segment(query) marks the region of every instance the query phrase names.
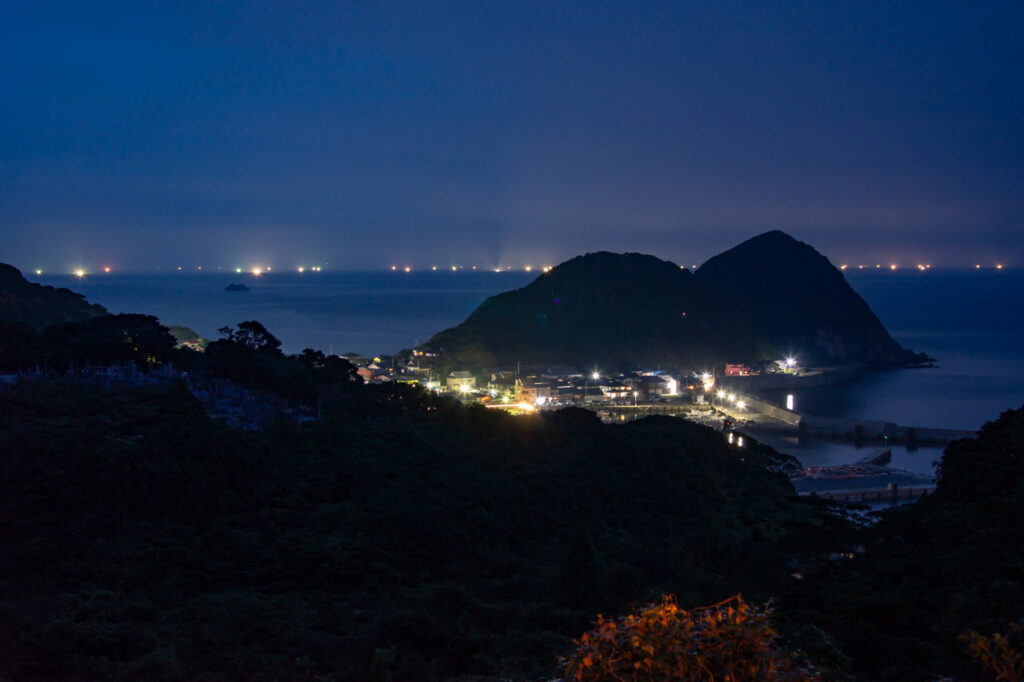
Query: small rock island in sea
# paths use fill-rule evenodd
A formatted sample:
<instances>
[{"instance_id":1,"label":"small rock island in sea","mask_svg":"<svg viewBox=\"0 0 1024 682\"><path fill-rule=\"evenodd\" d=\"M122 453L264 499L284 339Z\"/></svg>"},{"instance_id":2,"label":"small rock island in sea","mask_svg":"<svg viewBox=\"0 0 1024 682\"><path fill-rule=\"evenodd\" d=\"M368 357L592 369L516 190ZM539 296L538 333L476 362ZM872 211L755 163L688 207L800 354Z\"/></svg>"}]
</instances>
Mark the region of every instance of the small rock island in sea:
<instances>
[{"instance_id":1,"label":"small rock island in sea","mask_svg":"<svg viewBox=\"0 0 1024 682\"><path fill-rule=\"evenodd\" d=\"M243 284L239 283L233 283L228 285L225 289L225 291L233 292L242 291L249 291L250 289L249 287Z\"/></svg>"}]
</instances>

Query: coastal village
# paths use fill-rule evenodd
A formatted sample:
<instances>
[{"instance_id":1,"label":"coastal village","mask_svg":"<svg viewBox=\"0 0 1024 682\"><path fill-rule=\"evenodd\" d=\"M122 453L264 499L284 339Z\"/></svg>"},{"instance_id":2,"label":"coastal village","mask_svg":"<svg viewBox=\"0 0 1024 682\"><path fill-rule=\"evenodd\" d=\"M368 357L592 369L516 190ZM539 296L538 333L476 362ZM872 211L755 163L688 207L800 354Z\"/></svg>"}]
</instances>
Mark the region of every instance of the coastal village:
<instances>
[{"instance_id":1,"label":"coastal village","mask_svg":"<svg viewBox=\"0 0 1024 682\"><path fill-rule=\"evenodd\" d=\"M723 383L723 379L777 374L797 376L801 373L793 358L750 365L738 363L727 364L717 381L713 370L684 372L659 368L640 368L630 371L602 371L598 366L586 371L567 365L514 364L470 369L444 366L437 353L414 349L370 358L353 353L341 355L358 367L358 374L368 383L400 382L413 384L469 402L505 408L511 411L532 411L536 409L555 409L568 406L622 406L672 402L685 405L713 405L716 382Z\"/></svg>"}]
</instances>

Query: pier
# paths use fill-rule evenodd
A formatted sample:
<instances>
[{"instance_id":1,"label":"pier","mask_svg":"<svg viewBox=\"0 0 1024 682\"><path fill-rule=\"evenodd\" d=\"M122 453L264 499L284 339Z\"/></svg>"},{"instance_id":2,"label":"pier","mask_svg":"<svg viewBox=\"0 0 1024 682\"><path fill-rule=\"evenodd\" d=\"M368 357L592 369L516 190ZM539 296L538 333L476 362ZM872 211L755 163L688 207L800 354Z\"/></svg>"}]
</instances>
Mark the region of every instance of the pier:
<instances>
[{"instance_id":1,"label":"pier","mask_svg":"<svg viewBox=\"0 0 1024 682\"><path fill-rule=\"evenodd\" d=\"M846 441L851 441L859 445L875 442L881 445L900 444L910 446L919 445L944 445L956 440L976 437L977 431L899 425L893 422L869 420L826 418L800 414L759 398L737 395L737 403L741 399L746 406L741 410L732 405L715 403L714 409L726 415L738 424L744 422L742 429L753 434L760 432Z\"/></svg>"},{"instance_id":2,"label":"pier","mask_svg":"<svg viewBox=\"0 0 1024 682\"><path fill-rule=\"evenodd\" d=\"M897 486L872 489L848 489L799 492L801 496L815 495L832 501L844 503L854 503L858 502L867 503L892 502L915 500L935 490L935 485L927 485L901 488Z\"/></svg>"}]
</instances>

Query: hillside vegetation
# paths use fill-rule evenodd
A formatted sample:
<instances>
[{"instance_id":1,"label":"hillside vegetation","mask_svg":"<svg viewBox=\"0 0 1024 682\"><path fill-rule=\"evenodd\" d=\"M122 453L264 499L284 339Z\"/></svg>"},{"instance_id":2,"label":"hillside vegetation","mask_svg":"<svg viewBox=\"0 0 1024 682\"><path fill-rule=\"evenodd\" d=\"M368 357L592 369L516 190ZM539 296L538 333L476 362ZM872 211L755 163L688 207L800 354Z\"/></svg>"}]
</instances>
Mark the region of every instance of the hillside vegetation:
<instances>
[{"instance_id":1,"label":"hillside vegetation","mask_svg":"<svg viewBox=\"0 0 1024 682\"><path fill-rule=\"evenodd\" d=\"M794 495L786 477L765 470L778 456L768 448L734 449L715 431L667 417L624 426L602 426L590 412L570 410L544 417L516 418L402 388L361 387L362 398L315 425L242 433L212 422L183 387L132 389L63 382L23 382L2 392L0 506L4 552L0 554L0 656L8 679L219 680L237 679L424 680L496 675L523 679L548 674L597 612L613 612L671 590L689 603L709 603L738 590L765 599L787 579L787 563L831 550L843 523Z\"/></svg>"},{"instance_id":2,"label":"hillside vegetation","mask_svg":"<svg viewBox=\"0 0 1024 682\"><path fill-rule=\"evenodd\" d=\"M0 262L0 321L10 325L18 325L38 332L51 325L64 322L81 322L108 313L102 306L88 303L83 296L64 288L56 288L28 282L17 268Z\"/></svg>"},{"instance_id":3,"label":"hillside vegetation","mask_svg":"<svg viewBox=\"0 0 1024 682\"><path fill-rule=\"evenodd\" d=\"M696 274L653 256L602 252L576 257L541 275L527 287L488 298L464 322L433 337L423 346L443 354L453 364L463 366L515 363L566 363L583 369L597 365L611 370L636 366L699 369L727 362L754 362L796 353L802 362L839 363L858 362L877 365L899 364L926 359L898 346L860 296L848 285L842 273L811 247L780 232L768 232L708 261Z\"/></svg>"},{"instance_id":4,"label":"hillside vegetation","mask_svg":"<svg viewBox=\"0 0 1024 682\"><path fill-rule=\"evenodd\" d=\"M775 346L787 354L798 354L804 362L845 362L856 361L877 364L899 364L926 359L901 347L889 334L862 297L852 289L840 271L811 246L776 230L759 235L707 261L695 273L696 279L728 296L753 322L755 328Z\"/></svg>"},{"instance_id":5,"label":"hillside vegetation","mask_svg":"<svg viewBox=\"0 0 1024 682\"><path fill-rule=\"evenodd\" d=\"M610 369L631 365L686 366L770 354L773 349L757 332L748 316L726 297L697 281L689 271L649 255L600 252L574 258L541 275L527 287L488 298L464 323L436 335L424 345L442 352L460 364L531 363L568 363L583 367L599 366Z\"/></svg>"}]
</instances>

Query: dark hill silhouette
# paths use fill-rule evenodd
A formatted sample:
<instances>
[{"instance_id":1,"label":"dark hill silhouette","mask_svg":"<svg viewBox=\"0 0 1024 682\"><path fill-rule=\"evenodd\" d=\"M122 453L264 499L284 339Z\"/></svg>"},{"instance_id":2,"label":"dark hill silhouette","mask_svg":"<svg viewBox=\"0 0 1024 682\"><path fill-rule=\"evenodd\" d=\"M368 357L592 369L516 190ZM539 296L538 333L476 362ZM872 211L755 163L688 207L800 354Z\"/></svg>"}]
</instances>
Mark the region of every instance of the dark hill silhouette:
<instances>
[{"instance_id":1,"label":"dark hill silhouette","mask_svg":"<svg viewBox=\"0 0 1024 682\"><path fill-rule=\"evenodd\" d=\"M626 365L693 366L739 358L761 357L774 351L754 328L749 318L719 293L695 278L688 270L650 255L600 252L573 258L542 275L526 287L489 298L459 326L437 334L424 345L440 351L457 363L482 365L520 361L569 363L581 367L598 366L609 369Z\"/></svg>"},{"instance_id":2,"label":"dark hill silhouette","mask_svg":"<svg viewBox=\"0 0 1024 682\"><path fill-rule=\"evenodd\" d=\"M724 293L753 320L757 330L784 352L797 354L803 362L865 362L873 364L901 364L926 358L903 348L892 338L864 300L850 287L842 273L810 245L796 240L783 232L774 230L755 237L707 261L694 275L697 280Z\"/></svg>"},{"instance_id":3,"label":"dark hill silhouette","mask_svg":"<svg viewBox=\"0 0 1024 682\"><path fill-rule=\"evenodd\" d=\"M51 325L66 322L83 322L97 316L107 314L107 310L101 306L88 303L83 296L64 288L56 288L28 282L17 268L7 264L0 263L0 321L16 325L22 325L38 332Z\"/></svg>"}]
</instances>

